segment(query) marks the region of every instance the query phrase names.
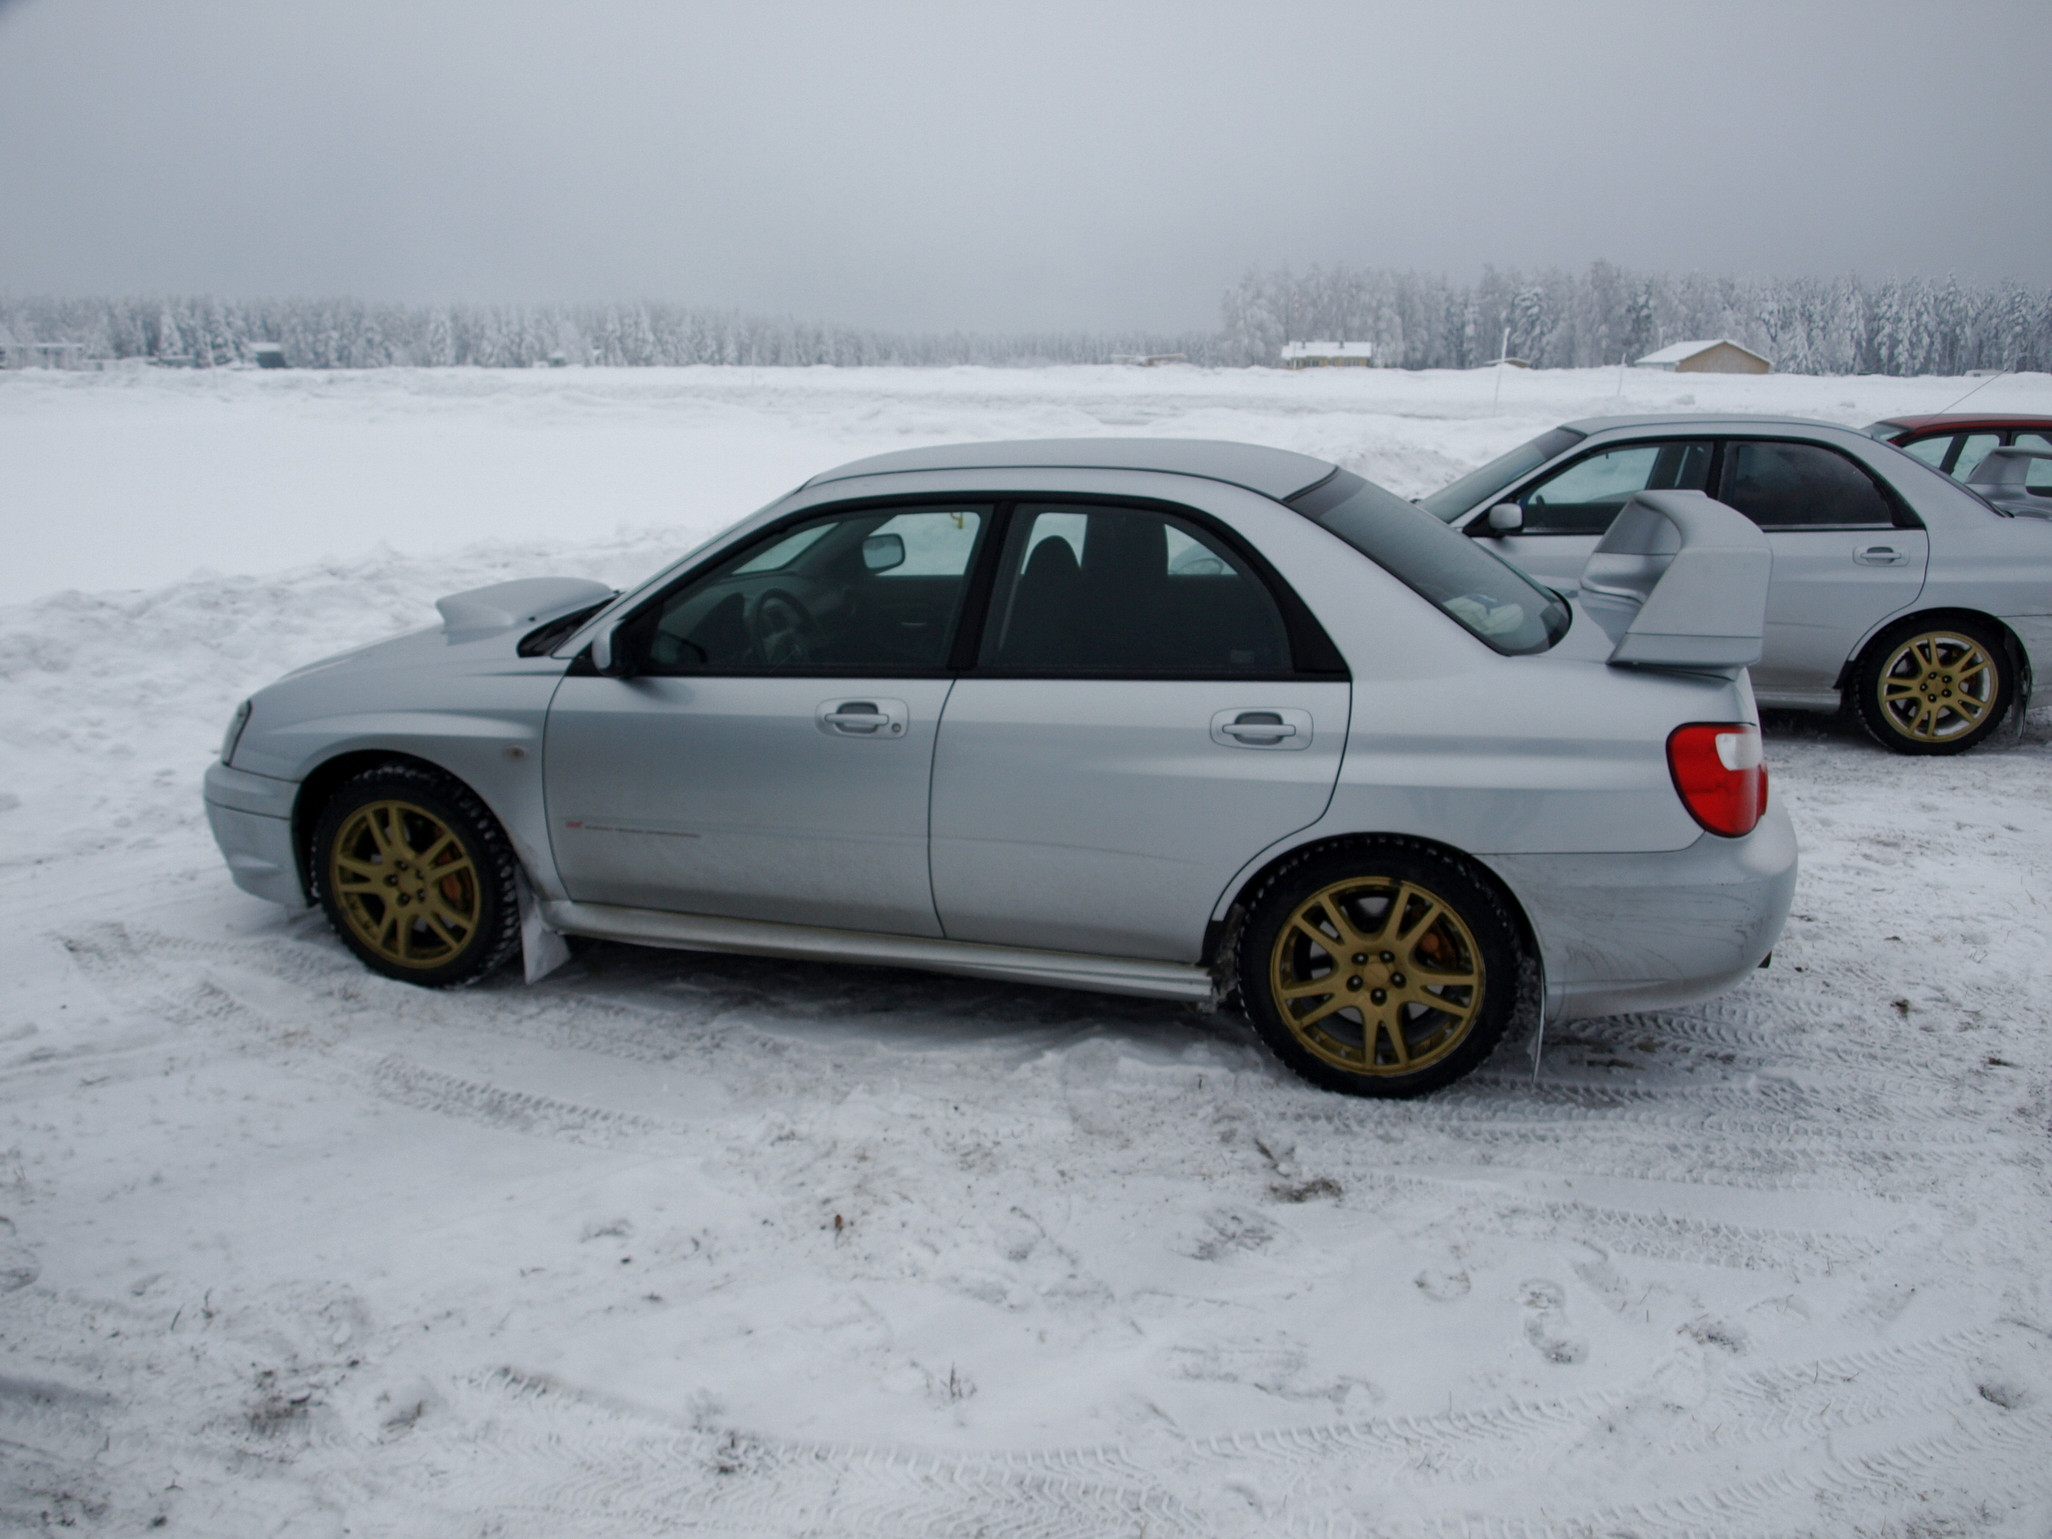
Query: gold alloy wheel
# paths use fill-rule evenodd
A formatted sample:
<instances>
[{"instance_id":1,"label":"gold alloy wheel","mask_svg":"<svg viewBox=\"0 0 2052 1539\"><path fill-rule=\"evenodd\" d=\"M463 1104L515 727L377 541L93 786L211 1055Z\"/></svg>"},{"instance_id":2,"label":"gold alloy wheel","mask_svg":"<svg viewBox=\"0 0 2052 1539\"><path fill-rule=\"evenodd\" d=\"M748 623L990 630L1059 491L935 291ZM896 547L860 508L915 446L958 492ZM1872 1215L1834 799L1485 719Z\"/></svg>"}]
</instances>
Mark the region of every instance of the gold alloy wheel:
<instances>
[{"instance_id":1,"label":"gold alloy wheel","mask_svg":"<svg viewBox=\"0 0 2052 1539\"><path fill-rule=\"evenodd\" d=\"M1415 1073L1447 1057L1468 1035L1480 1013L1486 984L1480 950L1468 925L1447 901L1415 882L1386 877L1362 877L1326 886L1299 905L1279 932L1270 957L1270 989L1279 1015L1300 1043L1319 1058L1350 1073L1386 1076Z\"/></svg>"},{"instance_id":2,"label":"gold alloy wheel","mask_svg":"<svg viewBox=\"0 0 2052 1539\"><path fill-rule=\"evenodd\" d=\"M347 817L333 843L326 876L343 917L358 940L381 959L404 968L427 969L445 965L463 951L477 933L482 908L478 874L469 849L441 819L413 802L381 799L358 808Z\"/></svg>"},{"instance_id":3,"label":"gold alloy wheel","mask_svg":"<svg viewBox=\"0 0 2052 1539\"><path fill-rule=\"evenodd\" d=\"M1987 647L1954 631L1936 630L1907 638L1888 657L1878 676L1879 705L1893 730L1903 737L1921 743L1946 743L1970 733L1984 721L1999 696L2000 678Z\"/></svg>"}]
</instances>

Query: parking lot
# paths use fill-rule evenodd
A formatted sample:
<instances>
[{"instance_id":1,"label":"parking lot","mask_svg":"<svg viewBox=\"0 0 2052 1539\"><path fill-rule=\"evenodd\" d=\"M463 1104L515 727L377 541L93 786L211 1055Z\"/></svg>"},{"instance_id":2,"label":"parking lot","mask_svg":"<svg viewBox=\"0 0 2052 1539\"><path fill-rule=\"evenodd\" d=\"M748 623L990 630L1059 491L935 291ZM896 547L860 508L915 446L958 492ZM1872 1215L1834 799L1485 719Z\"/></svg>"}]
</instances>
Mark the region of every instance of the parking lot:
<instances>
[{"instance_id":1,"label":"parking lot","mask_svg":"<svg viewBox=\"0 0 2052 1539\"><path fill-rule=\"evenodd\" d=\"M433 548L314 546L241 576L232 546L206 547L208 499L188 478L173 511L191 518L192 564L133 592L58 595L0 611L0 1525L96 1533L1277 1535L2042 1533L2052 1523L2052 710L1958 758L1902 759L1841 722L1791 713L1766 722L1772 793L1791 809L1803 847L1796 911L1770 968L1724 999L1683 1011L1569 1023L1535 1044L1511 1041L1473 1079L1416 1102L1367 1103L1321 1093L1282 1070L1237 1020L1181 1007L883 971L595 947L531 988L510 977L432 995L364 971L314 914L268 907L229 885L199 812L199 773L236 698L290 665L424 622L434 593L544 570L625 580L698 530L490 537L490 508L456 508L451 527L471 544L430 560ZM1133 371L1056 371L1041 394L997 370L822 383L771 408L693 370L674 408L709 437L734 433L775 491L827 442L1135 428L1314 446L1413 492L1544 423L1598 407L1614 376L1514 379L1500 420L1484 382L1377 379L1308 388L1191 372L1148 406ZM235 387L216 400L0 392L10 442L29 444L40 421L89 438L99 423L199 417L198 439L347 433L378 444L381 421L427 454L409 416L413 383L342 380L334 419ZM663 397L430 400L467 438L542 430L548 453L574 456L579 422L603 422L612 449L662 438ZM1772 380L1693 382L1704 409L1719 390L1782 390L1747 405L1831 411L1843 421L1901 409L1912 383ZM622 486L656 479L658 454L609 469ZM80 505L117 509L120 463Z\"/></svg>"}]
</instances>

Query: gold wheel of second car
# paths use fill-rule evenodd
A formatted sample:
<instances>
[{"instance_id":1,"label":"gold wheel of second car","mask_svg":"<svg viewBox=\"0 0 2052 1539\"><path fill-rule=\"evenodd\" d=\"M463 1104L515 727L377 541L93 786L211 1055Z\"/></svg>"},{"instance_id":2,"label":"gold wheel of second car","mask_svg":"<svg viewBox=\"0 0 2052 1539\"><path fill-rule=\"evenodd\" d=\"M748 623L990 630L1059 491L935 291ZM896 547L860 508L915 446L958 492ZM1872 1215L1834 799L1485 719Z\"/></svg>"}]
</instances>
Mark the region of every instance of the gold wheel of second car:
<instances>
[{"instance_id":1,"label":"gold wheel of second car","mask_svg":"<svg viewBox=\"0 0 2052 1539\"><path fill-rule=\"evenodd\" d=\"M1992 650L1979 640L1955 630L1941 628L1920 632L1903 639L1884 659L1875 678L1876 704L1889 729L1914 744L1944 745L1966 737L1987 721L2002 697L2002 678Z\"/></svg>"},{"instance_id":2,"label":"gold wheel of second car","mask_svg":"<svg viewBox=\"0 0 2052 1539\"><path fill-rule=\"evenodd\" d=\"M1306 1052L1349 1074L1384 1077L1411 1076L1454 1053L1472 1032L1481 1013L1488 984L1481 949L1470 926L1451 901L1416 881L1367 875L1326 885L1298 904L1276 934L1269 959L1268 986L1280 1020Z\"/></svg>"},{"instance_id":3,"label":"gold wheel of second car","mask_svg":"<svg viewBox=\"0 0 2052 1539\"><path fill-rule=\"evenodd\" d=\"M325 876L343 920L360 944L393 967L423 971L447 966L471 947L479 934L483 903L476 857L459 834L434 813L416 803L396 798L363 803L347 815L330 846Z\"/></svg>"}]
</instances>

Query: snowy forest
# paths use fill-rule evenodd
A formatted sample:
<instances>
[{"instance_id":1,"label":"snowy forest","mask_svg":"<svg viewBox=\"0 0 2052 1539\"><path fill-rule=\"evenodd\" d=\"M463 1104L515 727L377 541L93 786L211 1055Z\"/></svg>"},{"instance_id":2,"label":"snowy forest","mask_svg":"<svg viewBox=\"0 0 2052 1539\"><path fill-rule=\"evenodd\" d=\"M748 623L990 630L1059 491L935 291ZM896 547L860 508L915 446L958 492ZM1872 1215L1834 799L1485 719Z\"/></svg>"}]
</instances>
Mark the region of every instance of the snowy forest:
<instances>
[{"instance_id":1,"label":"snowy forest","mask_svg":"<svg viewBox=\"0 0 2052 1539\"><path fill-rule=\"evenodd\" d=\"M1221 328L1209 333L902 333L780 319L666 303L582 305L411 305L338 300L233 301L209 298L0 299L0 341L79 344L84 356L210 368L249 364L259 344L277 344L292 367L644 365L1011 365L1105 362L1124 354L1184 354L1195 364L1274 365L1286 340L1332 339L1372 342L1378 362L1410 369L1475 367L1504 354L1540 368L1612 364L1690 338L1729 337L1769 357L1780 371L1816 374L1957 374L1973 369L2052 370L2052 290L1974 286L1951 279L1743 279L1633 274L1599 261L1581 274L1486 269L1473 284L1427 274L1340 266L1251 272L1224 295Z\"/></svg>"}]
</instances>

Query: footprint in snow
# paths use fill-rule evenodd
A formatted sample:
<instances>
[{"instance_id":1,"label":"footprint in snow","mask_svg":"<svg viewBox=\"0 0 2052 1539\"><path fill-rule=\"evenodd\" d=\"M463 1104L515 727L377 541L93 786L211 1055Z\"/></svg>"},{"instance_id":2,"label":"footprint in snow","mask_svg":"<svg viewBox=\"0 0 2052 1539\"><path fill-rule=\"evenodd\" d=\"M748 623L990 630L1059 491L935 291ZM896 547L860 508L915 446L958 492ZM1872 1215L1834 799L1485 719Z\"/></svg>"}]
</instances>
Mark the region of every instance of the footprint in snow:
<instances>
[{"instance_id":1,"label":"footprint in snow","mask_svg":"<svg viewBox=\"0 0 2052 1539\"><path fill-rule=\"evenodd\" d=\"M1566 1365L1581 1362L1587 1356L1587 1345L1582 1339L1568 1334L1563 1291L1559 1285L1548 1280L1538 1279L1523 1284L1522 1301L1526 1310L1525 1335L1527 1340L1549 1362Z\"/></svg>"}]
</instances>

